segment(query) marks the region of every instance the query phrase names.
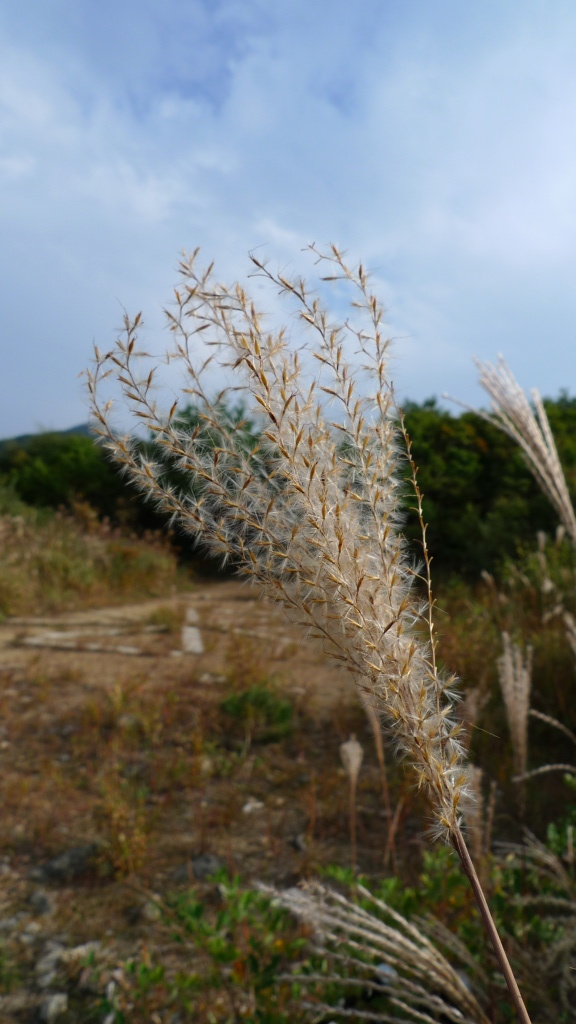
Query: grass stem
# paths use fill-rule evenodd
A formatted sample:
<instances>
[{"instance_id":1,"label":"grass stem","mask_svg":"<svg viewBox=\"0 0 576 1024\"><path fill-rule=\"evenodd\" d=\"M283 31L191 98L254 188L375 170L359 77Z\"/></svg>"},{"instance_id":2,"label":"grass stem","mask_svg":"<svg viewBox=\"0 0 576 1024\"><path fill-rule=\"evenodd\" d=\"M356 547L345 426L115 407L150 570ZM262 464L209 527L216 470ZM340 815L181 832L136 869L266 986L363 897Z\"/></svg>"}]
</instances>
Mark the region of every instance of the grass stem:
<instances>
[{"instance_id":1,"label":"grass stem","mask_svg":"<svg viewBox=\"0 0 576 1024\"><path fill-rule=\"evenodd\" d=\"M519 1020L523 1024L531 1024L527 1010L490 910L482 887L464 838L460 829L456 828L453 833L453 841L454 847L460 858L464 871L468 878L477 904L480 912L484 927L489 937L499 965L505 980Z\"/></svg>"}]
</instances>

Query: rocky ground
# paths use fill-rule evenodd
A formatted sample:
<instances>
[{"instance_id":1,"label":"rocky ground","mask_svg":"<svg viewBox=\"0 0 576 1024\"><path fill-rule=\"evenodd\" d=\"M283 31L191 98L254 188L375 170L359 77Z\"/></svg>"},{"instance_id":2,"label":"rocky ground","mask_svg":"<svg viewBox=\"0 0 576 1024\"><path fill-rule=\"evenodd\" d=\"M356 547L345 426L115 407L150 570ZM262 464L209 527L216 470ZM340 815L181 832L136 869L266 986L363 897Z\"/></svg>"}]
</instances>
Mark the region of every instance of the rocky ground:
<instances>
[{"instance_id":1,"label":"rocky ground","mask_svg":"<svg viewBox=\"0 0 576 1024\"><path fill-rule=\"evenodd\" d=\"M113 1002L114 988L122 985L122 963L143 950L160 949L165 962L178 955L159 908L166 893L190 885L203 894L214 871L222 867L248 881L259 879L286 885L314 873L320 864L349 862L347 781L339 759L339 745L355 731L366 749L358 797L359 864L367 873L382 871L387 822L380 789L381 780L367 722L347 681L325 663L320 652L285 622L280 612L256 600L248 588L230 581L205 583L171 599L34 619L11 619L0 624L0 787L3 807L0 848L0 1021L114 1021L113 1014L88 1015L88 1006ZM247 711L241 695L254 686L271 694L264 713ZM273 717L286 699L292 707L289 728L280 727ZM406 841L412 829L400 813L398 823Z\"/></svg>"}]
</instances>

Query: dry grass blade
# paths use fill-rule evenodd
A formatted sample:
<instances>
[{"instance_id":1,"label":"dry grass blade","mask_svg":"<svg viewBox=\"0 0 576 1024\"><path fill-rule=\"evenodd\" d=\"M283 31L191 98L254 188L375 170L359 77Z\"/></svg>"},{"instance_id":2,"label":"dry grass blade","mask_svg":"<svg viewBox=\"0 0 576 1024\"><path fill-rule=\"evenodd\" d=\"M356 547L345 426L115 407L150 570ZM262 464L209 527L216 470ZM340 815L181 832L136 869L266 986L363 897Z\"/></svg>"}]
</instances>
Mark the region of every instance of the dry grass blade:
<instances>
[{"instance_id":1,"label":"dry grass blade","mask_svg":"<svg viewBox=\"0 0 576 1024\"><path fill-rule=\"evenodd\" d=\"M576 745L576 735L568 727L551 716L534 709L530 709L530 715L538 720L542 721L563 733L566 736Z\"/></svg>"},{"instance_id":2,"label":"dry grass blade","mask_svg":"<svg viewBox=\"0 0 576 1024\"><path fill-rule=\"evenodd\" d=\"M475 361L479 372L479 382L491 398L492 406L490 414L484 414L487 419L503 430L519 445L536 480L553 505L572 542L576 545L576 519L564 474L542 400L536 388L531 393L533 409L504 359L500 356L497 365Z\"/></svg>"},{"instance_id":3,"label":"dry grass blade","mask_svg":"<svg viewBox=\"0 0 576 1024\"><path fill-rule=\"evenodd\" d=\"M496 798L496 781L491 781L488 801L485 800L483 789L483 771L479 767L470 766L470 795L466 812L467 838L473 861L483 888L488 888L490 879L492 836Z\"/></svg>"},{"instance_id":4,"label":"dry grass blade","mask_svg":"<svg viewBox=\"0 0 576 1024\"><path fill-rule=\"evenodd\" d=\"M544 765L515 777L513 781L522 782L531 778L550 773L559 771L565 774L576 776L576 765L561 763ZM530 709L530 715L556 729L566 736L576 745L576 735L562 723L551 716L533 709Z\"/></svg>"},{"instance_id":5,"label":"dry grass blade","mask_svg":"<svg viewBox=\"0 0 576 1024\"><path fill-rule=\"evenodd\" d=\"M562 858L553 852L533 835L527 832L524 844L499 844L498 849L517 865L525 875L532 878L535 894L516 898L519 904L528 907L539 916L548 936L537 962L528 964L527 970L535 974L541 988L559 992L566 1021L576 1020L576 886L573 876L574 853L573 842L573 829L569 826L566 833L566 851Z\"/></svg>"},{"instance_id":6,"label":"dry grass blade","mask_svg":"<svg viewBox=\"0 0 576 1024\"><path fill-rule=\"evenodd\" d=\"M358 896L373 909L353 903L339 894L314 883L304 888L274 893L276 900L312 928L319 951L329 957L336 968L333 978L353 990L371 991L385 997L385 1005L375 1013L368 1009L351 1009L329 1006L321 1008L336 1018L345 1016L385 1021L408 1020L412 1022L446 1020L461 1024L488 1024L488 1019L470 986L452 966L425 933L425 922L411 923L361 886L357 887ZM472 958L462 951L468 969L475 967ZM460 952L458 941L452 936L450 946ZM302 984L310 983L310 978L297 976ZM394 1010L399 1010L405 1016L397 1017Z\"/></svg>"},{"instance_id":7,"label":"dry grass blade","mask_svg":"<svg viewBox=\"0 0 576 1024\"><path fill-rule=\"evenodd\" d=\"M503 653L497 664L500 685L504 701L509 729L512 740L515 778L520 779L526 777L528 744L528 719L530 708L530 696L532 676L532 661L533 649L529 645L524 653L519 645L512 642L508 633L504 631L502 635L503 645ZM523 811L525 806L525 790L521 789L521 806Z\"/></svg>"},{"instance_id":8,"label":"dry grass blade","mask_svg":"<svg viewBox=\"0 0 576 1024\"><path fill-rule=\"evenodd\" d=\"M576 621L571 613L564 611L563 616L566 637L573 653L576 657Z\"/></svg>"}]
</instances>

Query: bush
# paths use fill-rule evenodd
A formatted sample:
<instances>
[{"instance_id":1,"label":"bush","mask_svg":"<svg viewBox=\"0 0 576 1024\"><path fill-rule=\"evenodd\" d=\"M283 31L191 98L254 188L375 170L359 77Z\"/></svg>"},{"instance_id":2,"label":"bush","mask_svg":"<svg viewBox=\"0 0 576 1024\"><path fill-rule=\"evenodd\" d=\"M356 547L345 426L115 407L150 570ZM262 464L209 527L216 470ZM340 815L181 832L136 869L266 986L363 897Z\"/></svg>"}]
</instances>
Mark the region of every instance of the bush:
<instances>
[{"instance_id":1,"label":"bush","mask_svg":"<svg viewBox=\"0 0 576 1024\"><path fill-rule=\"evenodd\" d=\"M29 508L14 498L13 491L0 489L0 508L13 510L0 515L0 615L26 615L112 601L131 595L137 597L161 595L172 591L179 579L177 560L166 541L158 537L124 538L104 524L86 530L84 509L80 522L72 516Z\"/></svg>"}]
</instances>

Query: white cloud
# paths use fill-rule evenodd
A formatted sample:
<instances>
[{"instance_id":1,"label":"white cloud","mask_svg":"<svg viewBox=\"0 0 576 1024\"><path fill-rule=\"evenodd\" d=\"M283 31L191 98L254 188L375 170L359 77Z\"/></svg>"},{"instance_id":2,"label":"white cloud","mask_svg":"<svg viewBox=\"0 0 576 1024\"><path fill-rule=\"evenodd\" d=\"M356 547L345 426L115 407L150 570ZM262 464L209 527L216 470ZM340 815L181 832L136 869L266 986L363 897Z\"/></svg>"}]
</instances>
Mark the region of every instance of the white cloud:
<instances>
[{"instance_id":1,"label":"white cloud","mask_svg":"<svg viewBox=\"0 0 576 1024\"><path fill-rule=\"evenodd\" d=\"M86 417L75 375L86 361L93 336L104 348L120 317L121 305L147 314L147 344L162 347L160 306L168 299L179 250L201 244L208 258L215 257L222 276L245 275L247 249L257 246L279 264L301 270L306 242L334 240L375 268L398 343L396 360L400 389L418 398L448 390L473 398L471 353L490 358L502 348L521 374L551 393L575 377L573 280L575 268L576 71L573 65L576 11L559 0L462 9L454 0L439 11L420 0L399 5L293 2L172 0L89 4L33 0L0 15L0 155L3 301L9 386L1 404L0 436L45 424L63 427ZM545 353L539 338L548 333Z\"/></svg>"}]
</instances>

